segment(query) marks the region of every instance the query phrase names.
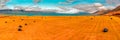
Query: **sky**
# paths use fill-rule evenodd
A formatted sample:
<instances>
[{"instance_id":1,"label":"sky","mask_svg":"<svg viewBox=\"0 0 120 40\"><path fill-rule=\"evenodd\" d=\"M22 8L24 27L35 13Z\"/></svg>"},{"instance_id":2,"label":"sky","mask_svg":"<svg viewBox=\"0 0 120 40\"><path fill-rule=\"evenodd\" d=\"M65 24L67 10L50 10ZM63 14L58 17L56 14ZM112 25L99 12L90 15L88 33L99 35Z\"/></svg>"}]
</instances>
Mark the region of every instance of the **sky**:
<instances>
[{"instance_id":1,"label":"sky","mask_svg":"<svg viewBox=\"0 0 120 40\"><path fill-rule=\"evenodd\" d=\"M90 4L97 3L101 3L105 5L106 5L106 4L105 0L70 0L72 1L64 0L40 0L42 1L38 3L39 6L44 7L50 7L63 6L73 6L79 4ZM15 5L20 6L33 6L34 4L33 0L9 0L11 1L7 2L7 6L17 6Z\"/></svg>"},{"instance_id":2,"label":"sky","mask_svg":"<svg viewBox=\"0 0 120 40\"><path fill-rule=\"evenodd\" d=\"M65 9L65 12L67 13L70 12L70 13L73 12L73 13L80 12L80 11L87 11L88 12L88 9L90 12L94 12L96 9L93 9L94 4L96 4L97 3L97 5L100 5L101 7L98 7L97 9L101 9L102 8L102 9L112 9L116 7L112 4L117 3L120 4L120 0L40 0L40 2L37 5L35 5L35 3L34 0L10 0L6 3L7 7L11 8L10 7L13 8L14 6L23 6L24 7L25 6L25 7L33 7L33 6L39 6L40 8L45 9L46 8L48 9L48 8L55 9L59 10L59 9L62 9L62 10L60 10L60 12L64 11L64 9ZM111 4L106 3L106 1L109 1ZM66 9L71 8L70 10L67 10L67 12L66 12ZM66 8L62 8L58 6L61 6ZM89 5L92 5L89 7ZM89 8L86 10L86 8ZM92 11L90 10L93 9ZM112 7L112 6L114 6L114 7ZM83 8L85 8L84 10ZM82 8L82 7L84 7ZM114 2L114 3L113 2ZM101 6L102 5L102 6ZM112 5L112 6L111 5ZM88 6L88 7L87 7ZM92 7L92 8L91 7ZM95 7L96 8L96 7ZM58 9L57 8L58 8Z\"/></svg>"}]
</instances>

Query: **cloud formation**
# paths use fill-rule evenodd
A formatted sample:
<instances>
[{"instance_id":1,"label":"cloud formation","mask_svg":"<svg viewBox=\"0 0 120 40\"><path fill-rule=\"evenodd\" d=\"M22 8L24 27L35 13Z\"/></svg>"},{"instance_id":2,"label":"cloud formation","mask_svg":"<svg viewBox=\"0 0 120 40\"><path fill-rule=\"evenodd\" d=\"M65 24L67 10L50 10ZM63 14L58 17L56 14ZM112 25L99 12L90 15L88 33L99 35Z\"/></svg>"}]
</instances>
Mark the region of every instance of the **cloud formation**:
<instances>
[{"instance_id":1,"label":"cloud formation","mask_svg":"<svg viewBox=\"0 0 120 40\"><path fill-rule=\"evenodd\" d=\"M81 11L74 8L69 8L69 10L67 11L59 9L58 9L57 13L69 14L75 14L81 12Z\"/></svg>"},{"instance_id":2,"label":"cloud formation","mask_svg":"<svg viewBox=\"0 0 120 40\"><path fill-rule=\"evenodd\" d=\"M67 5L72 3L66 2L59 2L59 4Z\"/></svg>"},{"instance_id":3,"label":"cloud formation","mask_svg":"<svg viewBox=\"0 0 120 40\"><path fill-rule=\"evenodd\" d=\"M58 8L64 11L69 11L70 9L68 7L58 6Z\"/></svg>"},{"instance_id":4,"label":"cloud formation","mask_svg":"<svg viewBox=\"0 0 120 40\"><path fill-rule=\"evenodd\" d=\"M120 0L106 0L106 3L111 4L120 4Z\"/></svg>"},{"instance_id":5,"label":"cloud formation","mask_svg":"<svg viewBox=\"0 0 120 40\"><path fill-rule=\"evenodd\" d=\"M68 4L72 4L72 3L76 1L74 0L67 0L64 2L59 2L59 4L68 5Z\"/></svg>"},{"instance_id":6,"label":"cloud formation","mask_svg":"<svg viewBox=\"0 0 120 40\"><path fill-rule=\"evenodd\" d=\"M0 0L0 8L3 9L7 9L6 4L9 0Z\"/></svg>"},{"instance_id":7,"label":"cloud formation","mask_svg":"<svg viewBox=\"0 0 120 40\"><path fill-rule=\"evenodd\" d=\"M3 4L7 3L9 0L0 0L0 3Z\"/></svg>"},{"instance_id":8,"label":"cloud formation","mask_svg":"<svg viewBox=\"0 0 120 40\"><path fill-rule=\"evenodd\" d=\"M109 9L105 7L107 6L104 6L100 3L95 3L93 4L87 4L85 5L79 4L73 7L74 8L79 9L77 10L82 10L86 12L93 13L97 11L100 11L107 10Z\"/></svg>"},{"instance_id":9,"label":"cloud formation","mask_svg":"<svg viewBox=\"0 0 120 40\"><path fill-rule=\"evenodd\" d=\"M87 4L85 5L79 4L73 7L73 8L84 11L84 12L88 12L93 13L97 11L97 10L94 6L94 5ZM81 5L82 5L82 6L81 7Z\"/></svg>"},{"instance_id":10,"label":"cloud formation","mask_svg":"<svg viewBox=\"0 0 120 40\"><path fill-rule=\"evenodd\" d=\"M66 1L71 3L75 1L76 0L66 0Z\"/></svg>"},{"instance_id":11,"label":"cloud formation","mask_svg":"<svg viewBox=\"0 0 120 40\"><path fill-rule=\"evenodd\" d=\"M37 4L42 1L40 0L33 0L34 2L34 4Z\"/></svg>"}]
</instances>

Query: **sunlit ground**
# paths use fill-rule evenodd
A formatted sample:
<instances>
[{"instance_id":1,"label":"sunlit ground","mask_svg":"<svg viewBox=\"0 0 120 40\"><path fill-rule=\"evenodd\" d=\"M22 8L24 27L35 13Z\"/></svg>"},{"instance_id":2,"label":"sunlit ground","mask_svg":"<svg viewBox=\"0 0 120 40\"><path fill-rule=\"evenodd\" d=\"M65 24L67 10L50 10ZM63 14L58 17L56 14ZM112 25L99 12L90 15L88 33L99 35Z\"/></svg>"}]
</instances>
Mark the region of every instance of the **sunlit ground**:
<instances>
[{"instance_id":1,"label":"sunlit ground","mask_svg":"<svg viewBox=\"0 0 120 40\"><path fill-rule=\"evenodd\" d=\"M0 19L0 40L120 40L120 18L116 16L1 16ZM108 28L108 32L103 32L104 27L105 28ZM22 30L17 30L20 29Z\"/></svg>"}]
</instances>

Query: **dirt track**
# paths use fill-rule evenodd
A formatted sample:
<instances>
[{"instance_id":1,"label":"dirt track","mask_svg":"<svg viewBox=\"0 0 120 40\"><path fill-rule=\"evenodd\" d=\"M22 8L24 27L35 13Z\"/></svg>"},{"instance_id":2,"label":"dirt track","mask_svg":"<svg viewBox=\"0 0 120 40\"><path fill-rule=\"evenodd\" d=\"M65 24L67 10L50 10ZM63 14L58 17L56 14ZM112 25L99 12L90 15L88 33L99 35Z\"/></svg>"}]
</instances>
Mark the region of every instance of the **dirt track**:
<instances>
[{"instance_id":1,"label":"dirt track","mask_svg":"<svg viewBox=\"0 0 120 40\"><path fill-rule=\"evenodd\" d=\"M0 40L120 40L120 19L119 17L111 16L73 16L59 17L61 16L55 17L50 16L48 17L49 16L39 17L36 16L32 17L23 17L12 16L8 17L0 17ZM109 30L109 31L105 33L103 32L102 32L104 28L108 28ZM19 25L23 26L22 27L22 29L21 27L22 31L18 31ZM25 25L26 24L28 25Z\"/></svg>"}]
</instances>

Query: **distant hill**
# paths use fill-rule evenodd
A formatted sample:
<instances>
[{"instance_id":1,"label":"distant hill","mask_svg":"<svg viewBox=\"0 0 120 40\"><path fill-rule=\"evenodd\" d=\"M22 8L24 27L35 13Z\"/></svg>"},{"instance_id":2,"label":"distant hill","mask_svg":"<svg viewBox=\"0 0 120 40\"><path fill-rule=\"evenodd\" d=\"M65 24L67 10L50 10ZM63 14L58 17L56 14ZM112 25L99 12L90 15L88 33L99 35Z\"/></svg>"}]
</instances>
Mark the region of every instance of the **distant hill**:
<instances>
[{"instance_id":1,"label":"distant hill","mask_svg":"<svg viewBox=\"0 0 120 40\"><path fill-rule=\"evenodd\" d=\"M115 9L108 11L108 13L104 15L120 15L120 6L116 7Z\"/></svg>"},{"instance_id":2,"label":"distant hill","mask_svg":"<svg viewBox=\"0 0 120 40\"><path fill-rule=\"evenodd\" d=\"M117 7L111 11L120 11L120 6Z\"/></svg>"}]
</instances>

